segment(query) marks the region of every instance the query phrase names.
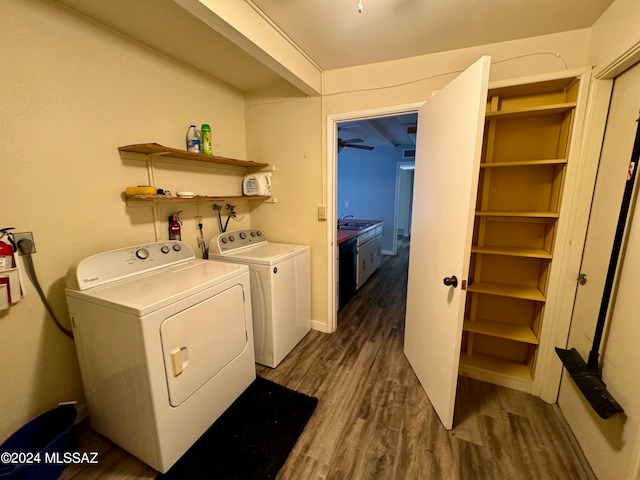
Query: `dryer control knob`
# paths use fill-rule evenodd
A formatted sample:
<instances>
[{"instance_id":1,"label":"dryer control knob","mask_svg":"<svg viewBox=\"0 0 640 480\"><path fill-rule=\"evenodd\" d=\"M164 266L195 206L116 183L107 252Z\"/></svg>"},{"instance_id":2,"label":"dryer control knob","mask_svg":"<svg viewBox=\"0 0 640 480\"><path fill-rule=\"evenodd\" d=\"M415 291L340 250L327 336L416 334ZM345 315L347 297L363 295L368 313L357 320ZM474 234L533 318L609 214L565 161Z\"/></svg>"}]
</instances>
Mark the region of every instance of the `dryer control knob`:
<instances>
[{"instance_id":1,"label":"dryer control knob","mask_svg":"<svg viewBox=\"0 0 640 480\"><path fill-rule=\"evenodd\" d=\"M181 250L181 245L177 243L173 245L173 250L177 252Z\"/></svg>"},{"instance_id":2,"label":"dryer control knob","mask_svg":"<svg viewBox=\"0 0 640 480\"><path fill-rule=\"evenodd\" d=\"M252 231L251 234L252 237L255 237L256 236L256 232Z\"/></svg>"},{"instance_id":3,"label":"dryer control knob","mask_svg":"<svg viewBox=\"0 0 640 480\"><path fill-rule=\"evenodd\" d=\"M142 260L144 260L148 258L149 256L149 251L145 248L139 248L135 253L136 257Z\"/></svg>"},{"instance_id":4,"label":"dryer control knob","mask_svg":"<svg viewBox=\"0 0 640 480\"><path fill-rule=\"evenodd\" d=\"M246 240L246 234L244 232L240 232L242 233L239 233L239 237L244 240L245 238Z\"/></svg>"},{"instance_id":5,"label":"dryer control knob","mask_svg":"<svg viewBox=\"0 0 640 480\"><path fill-rule=\"evenodd\" d=\"M260 231L258 231L260 230L256 231L256 235L259 236L261 236L262 235Z\"/></svg>"},{"instance_id":6,"label":"dryer control knob","mask_svg":"<svg viewBox=\"0 0 640 480\"><path fill-rule=\"evenodd\" d=\"M165 245L161 247L161 252L165 254L166 254L170 252L170 250L169 246Z\"/></svg>"},{"instance_id":7,"label":"dryer control knob","mask_svg":"<svg viewBox=\"0 0 640 480\"><path fill-rule=\"evenodd\" d=\"M224 237L223 237L220 239L223 244L226 244L227 243L227 239Z\"/></svg>"},{"instance_id":8,"label":"dryer control knob","mask_svg":"<svg viewBox=\"0 0 640 480\"><path fill-rule=\"evenodd\" d=\"M235 239L236 238L232 235L229 236L229 241L233 242Z\"/></svg>"}]
</instances>

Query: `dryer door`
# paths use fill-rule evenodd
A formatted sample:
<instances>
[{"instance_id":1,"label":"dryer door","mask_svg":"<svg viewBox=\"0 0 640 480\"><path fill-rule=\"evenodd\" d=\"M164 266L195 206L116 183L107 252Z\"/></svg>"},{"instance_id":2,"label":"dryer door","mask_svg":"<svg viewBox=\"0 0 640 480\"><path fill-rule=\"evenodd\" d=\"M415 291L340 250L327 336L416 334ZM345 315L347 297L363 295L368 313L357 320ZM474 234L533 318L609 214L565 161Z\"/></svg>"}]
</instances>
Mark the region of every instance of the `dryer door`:
<instances>
[{"instance_id":1,"label":"dryer door","mask_svg":"<svg viewBox=\"0 0 640 480\"><path fill-rule=\"evenodd\" d=\"M244 351L247 346L247 320L245 314L243 288L241 284L234 286L168 318L162 324L160 330L170 404L177 407Z\"/></svg>"}]
</instances>

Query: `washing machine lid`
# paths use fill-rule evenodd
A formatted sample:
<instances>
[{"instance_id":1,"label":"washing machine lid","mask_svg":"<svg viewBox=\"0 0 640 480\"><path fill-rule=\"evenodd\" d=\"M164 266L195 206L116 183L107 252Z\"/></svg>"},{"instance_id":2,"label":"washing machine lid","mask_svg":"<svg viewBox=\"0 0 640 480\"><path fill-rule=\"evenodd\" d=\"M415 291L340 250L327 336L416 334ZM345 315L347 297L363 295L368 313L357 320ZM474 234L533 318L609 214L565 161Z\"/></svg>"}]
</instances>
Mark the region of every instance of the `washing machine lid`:
<instances>
[{"instance_id":1,"label":"washing machine lid","mask_svg":"<svg viewBox=\"0 0 640 480\"><path fill-rule=\"evenodd\" d=\"M196 259L169 266L85 290L80 291L67 288L67 295L137 316L143 316L153 312L248 271L248 266L200 259Z\"/></svg>"},{"instance_id":2,"label":"washing machine lid","mask_svg":"<svg viewBox=\"0 0 640 480\"><path fill-rule=\"evenodd\" d=\"M266 242L261 244L247 248L232 251L217 255L210 255L211 260L212 258L237 263L241 263L267 265L273 265L306 251L310 250L309 246Z\"/></svg>"}]
</instances>

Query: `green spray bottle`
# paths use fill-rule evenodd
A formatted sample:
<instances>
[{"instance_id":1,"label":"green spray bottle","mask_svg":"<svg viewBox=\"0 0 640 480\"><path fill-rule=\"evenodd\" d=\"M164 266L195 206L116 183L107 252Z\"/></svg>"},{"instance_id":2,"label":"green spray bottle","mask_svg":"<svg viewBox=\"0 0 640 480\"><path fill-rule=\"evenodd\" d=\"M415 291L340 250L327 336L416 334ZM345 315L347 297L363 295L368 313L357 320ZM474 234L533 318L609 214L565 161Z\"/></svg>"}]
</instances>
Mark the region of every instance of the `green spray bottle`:
<instances>
[{"instance_id":1,"label":"green spray bottle","mask_svg":"<svg viewBox=\"0 0 640 480\"><path fill-rule=\"evenodd\" d=\"M201 128L202 144L202 153L208 155L212 155L212 137L211 130L209 124L202 124Z\"/></svg>"}]
</instances>

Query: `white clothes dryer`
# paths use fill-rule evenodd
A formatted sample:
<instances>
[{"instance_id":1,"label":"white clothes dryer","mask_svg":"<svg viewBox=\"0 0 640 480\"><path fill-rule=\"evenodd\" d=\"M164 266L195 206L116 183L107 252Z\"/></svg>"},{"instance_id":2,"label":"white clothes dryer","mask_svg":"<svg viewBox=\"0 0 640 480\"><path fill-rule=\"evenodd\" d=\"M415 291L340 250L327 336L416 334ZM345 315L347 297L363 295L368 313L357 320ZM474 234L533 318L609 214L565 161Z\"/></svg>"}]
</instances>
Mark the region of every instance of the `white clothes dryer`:
<instances>
[{"instance_id":1,"label":"white clothes dryer","mask_svg":"<svg viewBox=\"0 0 640 480\"><path fill-rule=\"evenodd\" d=\"M211 240L209 250L209 259L237 264L244 264L249 266L251 282L251 296L256 362L274 369L307 334L311 328L310 297L310 246L268 242L263 233L257 229L244 229L221 234Z\"/></svg>"},{"instance_id":2,"label":"white clothes dryer","mask_svg":"<svg viewBox=\"0 0 640 480\"><path fill-rule=\"evenodd\" d=\"M105 252L85 259L68 270L66 294L91 423L94 429L160 472L166 472L256 378L251 317L249 272L247 266L196 259L190 248L182 242L168 241L142 245Z\"/></svg>"}]
</instances>

